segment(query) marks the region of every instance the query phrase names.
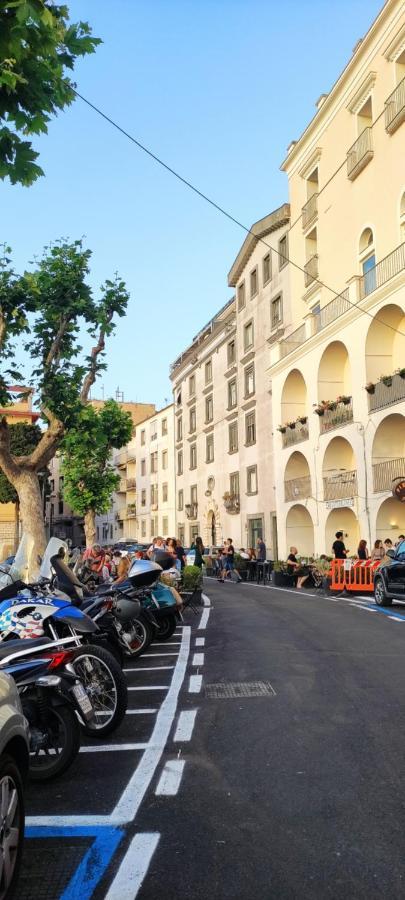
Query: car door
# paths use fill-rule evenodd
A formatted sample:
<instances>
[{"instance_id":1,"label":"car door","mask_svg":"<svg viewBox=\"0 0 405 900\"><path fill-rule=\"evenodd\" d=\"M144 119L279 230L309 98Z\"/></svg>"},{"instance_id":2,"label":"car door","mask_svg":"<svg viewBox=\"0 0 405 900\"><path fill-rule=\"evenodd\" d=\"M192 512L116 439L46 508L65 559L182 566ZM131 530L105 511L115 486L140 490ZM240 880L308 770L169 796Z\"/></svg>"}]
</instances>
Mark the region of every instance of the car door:
<instances>
[{"instance_id":1,"label":"car door","mask_svg":"<svg viewBox=\"0 0 405 900\"><path fill-rule=\"evenodd\" d=\"M388 588L389 592L395 593L399 595L405 595L405 541L402 541L395 550L395 556L387 569L387 574Z\"/></svg>"}]
</instances>

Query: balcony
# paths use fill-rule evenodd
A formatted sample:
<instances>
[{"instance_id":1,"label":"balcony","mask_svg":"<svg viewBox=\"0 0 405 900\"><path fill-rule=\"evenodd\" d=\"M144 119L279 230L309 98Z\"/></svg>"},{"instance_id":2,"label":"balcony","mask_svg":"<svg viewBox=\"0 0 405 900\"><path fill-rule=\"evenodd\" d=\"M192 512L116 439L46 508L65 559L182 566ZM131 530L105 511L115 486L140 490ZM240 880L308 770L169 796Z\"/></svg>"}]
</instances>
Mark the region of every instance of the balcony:
<instances>
[{"instance_id":1,"label":"balcony","mask_svg":"<svg viewBox=\"0 0 405 900\"><path fill-rule=\"evenodd\" d=\"M121 467L126 466L127 460L127 451L125 450L117 454L117 455L114 460L115 464L117 467Z\"/></svg>"},{"instance_id":2,"label":"balcony","mask_svg":"<svg viewBox=\"0 0 405 900\"><path fill-rule=\"evenodd\" d=\"M380 381L374 386L374 393L369 393L369 412L373 412L384 408L405 400L405 379L397 374L393 374L391 384Z\"/></svg>"},{"instance_id":3,"label":"balcony","mask_svg":"<svg viewBox=\"0 0 405 900\"><path fill-rule=\"evenodd\" d=\"M126 510L126 515L127 519L134 518L136 518L136 504L128 504Z\"/></svg>"},{"instance_id":4,"label":"balcony","mask_svg":"<svg viewBox=\"0 0 405 900\"><path fill-rule=\"evenodd\" d=\"M349 310L353 305L349 300L349 287L343 293L333 299L320 310L315 316L315 332L317 333L329 325L329 324Z\"/></svg>"},{"instance_id":5,"label":"balcony","mask_svg":"<svg viewBox=\"0 0 405 900\"><path fill-rule=\"evenodd\" d=\"M301 442L308 439L309 435L308 424L306 423L298 423L298 421L293 429L291 426L287 426L286 431L282 433L282 444L283 448L291 446Z\"/></svg>"},{"instance_id":6,"label":"balcony","mask_svg":"<svg viewBox=\"0 0 405 900\"><path fill-rule=\"evenodd\" d=\"M373 475L373 491L376 492L391 491L392 487L392 482L397 478L402 477L405 473L405 458L398 458L388 460L372 465Z\"/></svg>"},{"instance_id":7,"label":"balcony","mask_svg":"<svg viewBox=\"0 0 405 900\"><path fill-rule=\"evenodd\" d=\"M299 348L305 340L306 336L306 332L305 323L280 342L280 358L283 358L294 350Z\"/></svg>"},{"instance_id":8,"label":"balcony","mask_svg":"<svg viewBox=\"0 0 405 900\"><path fill-rule=\"evenodd\" d=\"M295 501L308 498L311 496L311 480L310 476L304 476L286 481L285 480L284 490L286 502Z\"/></svg>"},{"instance_id":9,"label":"balcony","mask_svg":"<svg viewBox=\"0 0 405 900\"><path fill-rule=\"evenodd\" d=\"M318 193L314 193L302 208L302 226L303 232L317 219L318 215L318 206L317 208Z\"/></svg>"},{"instance_id":10,"label":"balcony","mask_svg":"<svg viewBox=\"0 0 405 900\"><path fill-rule=\"evenodd\" d=\"M117 488L117 493L125 493L126 491L126 479L121 479Z\"/></svg>"},{"instance_id":11,"label":"balcony","mask_svg":"<svg viewBox=\"0 0 405 900\"><path fill-rule=\"evenodd\" d=\"M126 481L126 489L127 491L131 491L136 489L136 478L127 478Z\"/></svg>"},{"instance_id":12,"label":"balcony","mask_svg":"<svg viewBox=\"0 0 405 900\"><path fill-rule=\"evenodd\" d=\"M385 103L385 125L386 131L390 134L394 133L396 129L400 126L405 119L405 78L403 78L391 95L388 98Z\"/></svg>"},{"instance_id":13,"label":"balcony","mask_svg":"<svg viewBox=\"0 0 405 900\"><path fill-rule=\"evenodd\" d=\"M323 478L324 492L324 500L329 501L352 498L357 495L358 491L357 480L357 470L347 471Z\"/></svg>"},{"instance_id":14,"label":"balcony","mask_svg":"<svg viewBox=\"0 0 405 900\"><path fill-rule=\"evenodd\" d=\"M186 517L189 519L194 520L197 518L198 510L198 503L194 502L194 503L187 504L185 505L185 509Z\"/></svg>"},{"instance_id":15,"label":"balcony","mask_svg":"<svg viewBox=\"0 0 405 900\"><path fill-rule=\"evenodd\" d=\"M364 299L368 295L405 269L405 241L384 258L374 267L368 270L359 280L359 296L360 300Z\"/></svg>"},{"instance_id":16,"label":"balcony","mask_svg":"<svg viewBox=\"0 0 405 900\"><path fill-rule=\"evenodd\" d=\"M318 277L319 272L318 267L318 256L319 255L315 254L308 259L304 265L304 274L305 287L309 287Z\"/></svg>"},{"instance_id":17,"label":"balcony","mask_svg":"<svg viewBox=\"0 0 405 900\"><path fill-rule=\"evenodd\" d=\"M155 512L156 511L158 510L158 502L154 501L156 502L151 502L151 511Z\"/></svg>"},{"instance_id":18,"label":"balcony","mask_svg":"<svg viewBox=\"0 0 405 900\"><path fill-rule=\"evenodd\" d=\"M326 409L324 413L320 418L320 433L326 433L332 430L343 426L353 421L353 411L352 398L349 402L344 404L342 403L338 403L335 409Z\"/></svg>"},{"instance_id":19,"label":"balcony","mask_svg":"<svg viewBox=\"0 0 405 900\"><path fill-rule=\"evenodd\" d=\"M240 498L238 494L226 493L223 498L224 502L224 506L227 513L232 514L236 514L240 512Z\"/></svg>"},{"instance_id":20,"label":"balcony","mask_svg":"<svg viewBox=\"0 0 405 900\"><path fill-rule=\"evenodd\" d=\"M347 173L348 177L352 182L358 176L372 158L374 154L372 140L372 131L371 127L366 127L352 146L347 153Z\"/></svg>"}]
</instances>

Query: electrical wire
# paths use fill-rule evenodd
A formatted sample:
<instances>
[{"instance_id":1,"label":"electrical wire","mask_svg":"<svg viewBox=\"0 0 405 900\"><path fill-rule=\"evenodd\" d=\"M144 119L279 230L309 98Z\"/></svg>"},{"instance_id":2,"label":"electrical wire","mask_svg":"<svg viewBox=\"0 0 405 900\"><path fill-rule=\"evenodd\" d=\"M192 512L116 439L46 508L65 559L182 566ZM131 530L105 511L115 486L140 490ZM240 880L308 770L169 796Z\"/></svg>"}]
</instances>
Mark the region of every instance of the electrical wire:
<instances>
[{"instance_id":1,"label":"electrical wire","mask_svg":"<svg viewBox=\"0 0 405 900\"><path fill-rule=\"evenodd\" d=\"M297 269L305 274L305 269L297 263L270 245L262 238L254 234L253 230L245 225L180 174L149 149L88 99L73 88L73 92L88 106L157 163L202 199L248 234L252 235L257 241L263 244L271 251ZM337 291L318 278L314 278L313 282L325 288L338 299L342 293ZM345 297L346 302L351 306L374 321L374 315L367 310L359 308L358 303L354 303ZM401 336L405 337L405 333L383 320L379 320L380 323ZM380 118L381 114L375 121Z\"/></svg>"}]
</instances>

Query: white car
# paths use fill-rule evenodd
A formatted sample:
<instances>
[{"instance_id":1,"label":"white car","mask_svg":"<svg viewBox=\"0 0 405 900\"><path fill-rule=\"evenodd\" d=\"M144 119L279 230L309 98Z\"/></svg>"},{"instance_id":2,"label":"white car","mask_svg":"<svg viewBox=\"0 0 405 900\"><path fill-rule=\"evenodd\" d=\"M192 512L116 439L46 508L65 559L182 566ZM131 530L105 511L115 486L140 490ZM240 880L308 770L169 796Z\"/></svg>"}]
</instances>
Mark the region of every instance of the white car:
<instances>
[{"instance_id":1,"label":"white car","mask_svg":"<svg viewBox=\"0 0 405 900\"><path fill-rule=\"evenodd\" d=\"M25 812L24 805L24 786L28 774L29 760L29 743L28 724L22 712L18 691L13 679L4 673L0 673L0 900L5 900L12 895L18 877L24 837Z\"/></svg>"}]
</instances>

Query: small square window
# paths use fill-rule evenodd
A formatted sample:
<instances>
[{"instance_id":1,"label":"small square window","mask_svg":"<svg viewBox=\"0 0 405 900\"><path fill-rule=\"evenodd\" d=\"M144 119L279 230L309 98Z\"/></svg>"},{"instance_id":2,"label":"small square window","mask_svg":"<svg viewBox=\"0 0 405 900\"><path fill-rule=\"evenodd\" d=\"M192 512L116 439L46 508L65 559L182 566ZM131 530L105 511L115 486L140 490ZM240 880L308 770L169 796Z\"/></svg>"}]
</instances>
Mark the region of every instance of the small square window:
<instances>
[{"instance_id":1,"label":"small square window","mask_svg":"<svg viewBox=\"0 0 405 900\"><path fill-rule=\"evenodd\" d=\"M256 432L255 415L255 411L247 413L245 420L246 444L247 446L255 444L256 440Z\"/></svg>"},{"instance_id":2,"label":"small square window","mask_svg":"<svg viewBox=\"0 0 405 900\"><path fill-rule=\"evenodd\" d=\"M206 424L210 423L213 419L213 396L211 395L205 398L205 420Z\"/></svg>"},{"instance_id":3,"label":"small square window","mask_svg":"<svg viewBox=\"0 0 405 900\"><path fill-rule=\"evenodd\" d=\"M206 385L211 383L212 381L212 361L210 358L205 365L205 383Z\"/></svg>"},{"instance_id":4,"label":"small square window","mask_svg":"<svg viewBox=\"0 0 405 900\"><path fill-rule=\"evenodd\" d=\"M229 428L229 453L235 453L238 449L238 425L237 421L230 423Z\"/></svg>"},{"instance_id":5,"label":"small square window","mask_svg":"<svg viewBox=\"0 0 405 900\"><path fill-rule=\"evenodd\" d=\"M244 327L244 350L246 351L253 347L254 339L254 334L253 321L249 321Z\"/></svg>"},{"instance_id":6,"label":"small square window","mask_svg":"<svg viewBox=\"0 0 405 900\"><path fill-rule=\"evenodd\" d=\"M211 434L206 436L206 463L212 463L214 460L214 436L215 435Z\"/></svg>"},{"instance_id":7,"label":"small square window","mask_svg":"<svg viewBox=\"0 0 405 900\"><path fill-rule=\"evenodd\" d=\"M235 338L228 343L227 348L227 360L228 366L230 366L234 364L236 360L236 343Z\"/></svg>"},{"instance_id":8,"label":"small square window","mask_svg":"<svg viewBox=\"0 0 405 900\"><path fill-rule=\"evenodd\" d=\"M245 306L245 284L243 281L238 287L237 291L238 303L238 311L242 310Z\"/></svg>"},{"instance_id":9,"label":"small square window","mask_svg":"<svg viewBox=\"0 0 405 900\"><path fill-rule=\"evenodd\" d=\"M263 259L263 285L267 284L271 279L271 253L269 252Z\"/></svg>"},{"instance_id":10,"label":"small square window","mask_svg":"<svg viewBox=\"0 0 405 900\"><path fill-rule=\"evenodd\" d=\"M253 298L258 292L258 273L257 266L250 274L250 297Z\"/></svg>"},{"instance_id":11,"label":"small square window","mask_svg":"<svg viewBox=\"0 0 405 900\"><path fill-rule=\"evenodd\" d=\"M255 465L247 468L247 494L256 494L258 490L257 481L257 466Z\"/></svg>"},{"instance_id":12,"label":"small square window","mask_svg":"<svg viewBox=\"0 0 405 900\"><path fill-rule=\"evenodd\" d=\"M228 409L232 409L236 407L237 403L237 384L236 379L233 379L228 382Z\"/></svg>"},{"instance_id":13,"label":"small square window","mask_svg":"<svg viewBox=\"0 0 405 900\"><path fill-rule=\"evenodd\" d=\"M197 465L197 445L195 444L191 444L190 447L190 469L196 469Z\"/></svg>"},{"instance_id":14,"label":"small square window","mask_svg":"<svg viewBox=\"0 0 405 900\"><path fill-rule=\"evenodd\" d=\"M196 389L196 379L194 374L189 377L189 395L190 397L195 395Z\"/></svg>"},{"instance_id":15,"label":"small square window","mask_svg":"<svg viewBox=\"0 0 405 900\"><path fill-rule=\"evenodd\" d=\"M180 450L177 455L177 474L182 476L183 472L183 452Z\"/></svg>"},{"instance_id":16,"label":"small square window","mask_svg":"<svg viewBox=\"0 0 405 900\"><path fill-rule=\"evenodd\" d=\"M282 323L283 319L283 313L282 296L280 295L271 300L271 328L273 329Z\"/></svg>"},{"instance_id":17,"label":"small square window","mask_svg":"<svg viewBox=\"0 0 405 900\"><path fill-rule=\"evenodd\" d=\"M255 376L254 363L245 368L244 374L245 390L245 398L252 396L255 392Z\"/></svg>"},{"instance_id":18,"label":"small square window","mask_svg":"<svg viewBox=\"0 0 405 900\"><path fill-rule=\"evenodd\" d=\"M288 263L288 236L286 233L280 240L278 245L279 259L279 271Z\"/></svg>"},{"instance_id":19,"label":"small square window","mask_svg":"<svg viewBox=\"0 0 405 900\"><path fill-rule=\"evenodd\" d=\"M189 416L189 432L192 433L196 431L196 409L197 408L193 407L190 409Z\"/></svg>"},{"instance_id":20,"label":"small square window","mask_svg":"<svg viewBox=\"0 0 405 900\"><path fill-rule=\"evenodd\" d=\"M184 506L184 493L182 489L178 491L178 511L182 511Z\"/></svg>"}]
</instances>

